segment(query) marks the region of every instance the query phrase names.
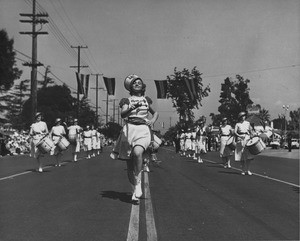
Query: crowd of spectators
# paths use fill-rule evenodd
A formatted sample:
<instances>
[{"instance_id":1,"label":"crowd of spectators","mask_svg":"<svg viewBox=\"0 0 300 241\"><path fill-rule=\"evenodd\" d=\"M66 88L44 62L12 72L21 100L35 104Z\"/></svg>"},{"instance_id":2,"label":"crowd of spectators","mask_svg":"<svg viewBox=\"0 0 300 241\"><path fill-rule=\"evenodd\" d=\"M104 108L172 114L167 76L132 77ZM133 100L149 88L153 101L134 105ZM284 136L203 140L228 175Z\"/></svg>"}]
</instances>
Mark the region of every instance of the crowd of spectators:
<instances>
[{"instance_id":1,"label":"crowd of spectators","mask_svg":"<svg viewBox=\"0 0 300 241\"><path fill-rule=\"evenodd\" d=\"M27 154L30 152L29 135L28 132L24 131L20 131L14 130L10 128L6 129L2 127L1 129L0 127L0 156L12 155L16 155Z\"/></svg>"}]
</instances>

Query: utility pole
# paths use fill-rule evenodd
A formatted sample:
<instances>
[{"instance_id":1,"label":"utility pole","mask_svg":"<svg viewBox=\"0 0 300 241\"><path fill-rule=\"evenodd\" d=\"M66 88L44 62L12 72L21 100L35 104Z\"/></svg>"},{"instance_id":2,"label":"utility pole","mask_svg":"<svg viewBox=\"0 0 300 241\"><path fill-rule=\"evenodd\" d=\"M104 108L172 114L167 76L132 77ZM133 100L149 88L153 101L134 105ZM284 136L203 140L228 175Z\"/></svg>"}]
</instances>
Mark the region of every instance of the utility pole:
<instances>
[{"instance_id":1,"label":"utility pole","mask_svg":"<svg viewBox=\"0 0 300 241\"><path fill-rule=\"evenodd\" d=\"M109 100L108 97L108 91L107 93L106 100L102 100L106 102L106 125L108 122L108 115L109 117L108 112L108 103L113 101L111 100Z\"/></svg>"},{"instance_id":2,"label":"utility pole","mask_svg":"<svg viewBox=\"0 0 300 241\"><path fill-rule=\"evenodd\" d=\"M113 113L113 123L115 123L115 101L118 99L114 99L110 101L113 101L113 109L112 107Z\"/></svg>"},{"instance_id":3,"label":"utility pole","mask_svg":"<svg viewBox=\"0 0 300 241\"><path fill-rule=\"evenodd\" d=\"M80 63L80 52L81 48L89 48L86 46L71 46L71 48L77 48L78 52L78 62L77 66L70 66L70 68L77 68L78 75L80 73L80 69L82 68L86 68L89 66L81 66ZM77 92L77 102L78 106L77 107L77 119L79 116L79 102L80 104L79 95L79 87L78 85Z\"/></svg>"},{"instance_id":4,"label":"utility pole","mask_svg":"<svg viewBox=\"0 0 300 241\"><path fill-rule=\"evenodd\" d=\"M31 120L33 123L37 109L37 68L38 66L42 66L43 64L37 62L37 36L40 34L48 34L48 32L42 31L36 32L36 25L39 24L43 24L48 23L48 21L44 19L41 18L44 17L48 17L47 13L40 14L36 14L36 0L33 0L32 13L33 14L30 14L20 13L20 16L25 17L29 17L32 19L28 20L20 20L20 22L27 23L32 23L32 32L20 32L20 34L27 34L32 35L32 58L31 63L27 63L29 62L22 64L25 66L30 66L32 67L31 74Z\"/></svg>"},{"instance_id":5,"label":"utility pole","mask_svg":"<svg viewBox=\"0 0 300 241\"><path fill-rule=\"evenodd\" d=\"M92 89L96 89L96 121L95 125L97 129L98 126L98 90L101 89L105 89L103 88L98 88L98 76L103 74L91 74L93 77L93 75L96 76L96 88L90 88Z\"/></svg>"}]
</instances>

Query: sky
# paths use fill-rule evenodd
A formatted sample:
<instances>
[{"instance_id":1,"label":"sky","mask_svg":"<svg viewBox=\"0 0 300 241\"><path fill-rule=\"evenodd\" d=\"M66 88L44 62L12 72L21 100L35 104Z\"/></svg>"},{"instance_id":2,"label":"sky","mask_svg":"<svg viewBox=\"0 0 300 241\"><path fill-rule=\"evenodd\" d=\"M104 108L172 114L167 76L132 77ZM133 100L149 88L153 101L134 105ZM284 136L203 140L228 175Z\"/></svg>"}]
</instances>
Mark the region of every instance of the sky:
<instances>
[{"instance_id":1,"label":"sky","mask_svg":"<svg viewBox=\"0 0 300 241\"><path fill-rule=\"evenodd\" d=\"M156 129L165 130L178 121L178 116L169 99L157 100L154 80L162 80L174 73L174 67L178 70L197 68L202 74L204 86L210 85L211 91L209 96L202 100L202 106L194 111L196 118L205 115L210 123L209 113L218 113L221 85L226 77L234 77L238 74L249 80L250 97L255 104L259 104L271 113L271 120L286 112L282 105L289 105L289 111L297 110L300 106L300 57L300 0L294 0L95 0L37 0L37 9L48 13L48 23L42 26L41 31L47 31L49 35L38 35L38 61L51 68L55 83L60 84L64 83L75 92L77 88L75 73L77 69L69 67L77 65L77 49L70 46L88 46L81 49L81 64L90 66L80 70L84 74L103 74L99 78L99 87L105 87L102 76L116 78L116 94L109 99L116 99L115 104L122 98L130 96L123 85L126 76L133 73L139 75L147 85L146 94L154 100L153 108L160 113ZM14 47L17 51L17 66L24 71L21 80L30 78L30 68L22 65L31 55L31 36L18 33L31 30L31 24L21 23L20 19L29 19L18 14L23 13L32 13L32 0L0 0L0 29L6 29L9 37L14 39ZM98 103L101 108L99 112L104 120L106 92L100 89ZM92 106L96 106L96 89L89 89L89 98ZM96 88L96 76L90 76L90 88ZM38 78L42 79L45 68L39 66ZM109 114L112 114L112 101L109 106ZM163 122L165 129L161 129Z\"/></svg>"}]
</instances>

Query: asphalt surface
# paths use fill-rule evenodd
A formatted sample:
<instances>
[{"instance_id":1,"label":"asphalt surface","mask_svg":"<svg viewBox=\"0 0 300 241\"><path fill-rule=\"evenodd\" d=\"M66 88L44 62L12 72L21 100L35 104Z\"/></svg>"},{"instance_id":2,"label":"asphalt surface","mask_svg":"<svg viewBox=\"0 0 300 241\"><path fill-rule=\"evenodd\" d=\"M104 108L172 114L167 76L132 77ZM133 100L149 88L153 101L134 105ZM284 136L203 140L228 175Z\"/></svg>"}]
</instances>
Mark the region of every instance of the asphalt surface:
<instances>
[{"instance_id":1,"label":"asphalt surface","mask_svg":"<svg viewBox=\"0 0 300 241\"><path fill-rule=\"evenodd\" d=\"M75 240L102 240L106 241L137 240L159 240L163 241L192 240L299 240L299 150L293 150L291 154L286 150L266 150L255 158L251 165L252 176L240 176L240 162L232 162L232 169L224 169L217 152L210 152L204 156L204 163L200 164L186 157L181 157L170 147L161 147L157 156L162 162L158 165L150 164L150 173L144 173L144 194L138 206L131 202L130 187L127 180L126 165L123 161L109 159L110 147L106 147L101 155L87 160L82 152L78 162L72 163L70 153L65 152L63 167L54 167L55 159L49 156L44 157L45 172L41 173L35 172L36 164L35 160L27 156L8 156L0 158L0 240L8 241L13 240Z\"/></svg>"}]
</instances>

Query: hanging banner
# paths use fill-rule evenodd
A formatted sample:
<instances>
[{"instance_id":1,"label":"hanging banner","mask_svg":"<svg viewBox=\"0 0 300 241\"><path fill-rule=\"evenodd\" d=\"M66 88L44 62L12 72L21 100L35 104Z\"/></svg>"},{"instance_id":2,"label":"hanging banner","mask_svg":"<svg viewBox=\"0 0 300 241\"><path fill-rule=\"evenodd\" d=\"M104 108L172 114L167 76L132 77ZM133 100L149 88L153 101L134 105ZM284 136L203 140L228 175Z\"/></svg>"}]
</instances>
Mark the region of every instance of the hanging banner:
<instances>
[{"instance_id":1,"label":"hanging banner","mask_svg":"<svg viewBox=\"0 0 300 241\"><path fill-rule=\"evenodd\" d=\"M194 95L192 91L191 83L190 83L189 79L185 78L184 77L184 81L187 88L189 97L193 100L194 100Z\"/></svg>"},{"instance_id":2,"label":"hanging banner","mask_svg":"<svg viewBox=\"0 0 300 241\"><path fill-rule=\"evenodd\" d=\"M90 75L86 75L85 78L85 97L87 98L88 97L89 83L89 79Z\"/></svg>"},{"instance_id":3,"label":"hanging banner","mask_svg":"<svg viewBox=\"0 0 300 241\"><path fill-rule=\"evenodd\" d=\"M167 97L167 80L154 80L156 86L157 92L157 98L160 99L166 99Z\"/></svg>"},{"instance_id":4,"label":"hanging banner","mask_svg":"<svg viewBox=\"0 0 300 241\"><path fill-rule=\"evenodd\" d=\"M191 88L191 91L195 99L197 99L196 84L195 79L190 79L188 80Z\"/></svg>"},{"instance_id":5,"label":"hanging banner","mask_svg":"<svg viewBox=\"0 0 300 241\"><path fill-rule=\"evenodd\" d=\"M115 95L115 78L111 78L103 77L104 82L107 90L108 95Z\"/></svg>"},{"instance_id":6,"label":"hanging banner","mask_svg":"<svg viewBox=\"0 0 300 241\"><path fill-rule=\"evenodd\" d=\"M78 72L76 72L77 86L77 90L78 94L84 94L83 82L82 75L82 73L80 76Z\"/></svg>"}]
</instances>

